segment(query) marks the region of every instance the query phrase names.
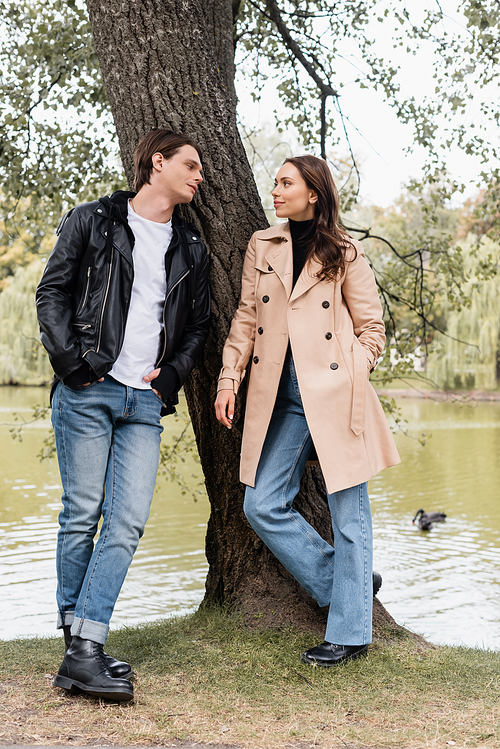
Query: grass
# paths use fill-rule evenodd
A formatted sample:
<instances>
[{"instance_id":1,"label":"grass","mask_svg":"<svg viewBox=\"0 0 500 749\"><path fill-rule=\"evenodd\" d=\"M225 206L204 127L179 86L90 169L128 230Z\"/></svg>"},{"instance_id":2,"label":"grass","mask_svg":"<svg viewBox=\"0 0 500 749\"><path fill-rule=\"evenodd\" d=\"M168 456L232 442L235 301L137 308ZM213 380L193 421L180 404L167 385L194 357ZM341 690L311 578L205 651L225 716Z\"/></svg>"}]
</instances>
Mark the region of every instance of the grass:
<instances>
[{"instance_id":1,"label":"grass","mask_svg":"<svg viewBox=\"0 0 500 749\"><path fill-rule=\"evenodd\" d=\"M500 747L500 653L457 647L426 648L411 638L386 639L372 645L368 657L331 669L311 668L300 663L299 653L317 642L317 638L292 630L247 631L237 619L218 611L202 611L190 616L112 632L107 642L107 652L130 661L136 670L134 703L118 704L70 695L50 685L62 657L62 638L0 642L0 744L55 744L162 745L186 741L257 747L394 747Z\"/></svg>"}]
</instances>

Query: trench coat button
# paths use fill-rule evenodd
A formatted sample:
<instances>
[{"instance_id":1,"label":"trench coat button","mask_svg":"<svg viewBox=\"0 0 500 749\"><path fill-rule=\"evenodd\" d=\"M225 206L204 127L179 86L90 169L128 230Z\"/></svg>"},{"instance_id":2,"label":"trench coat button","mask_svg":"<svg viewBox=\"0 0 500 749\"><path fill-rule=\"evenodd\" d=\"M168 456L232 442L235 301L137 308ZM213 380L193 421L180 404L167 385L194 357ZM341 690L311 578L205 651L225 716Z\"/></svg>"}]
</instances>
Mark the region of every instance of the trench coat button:
<instances>
[{"instance_id":1,"label":"trench coat button","mask_svg":"<svg viewBox=\"0 0 500 749\"><path fill-rule=\"evenodd\" d=\"M273 269L269 264L268 267L268 271L273 271Z\"/></svg>"},{"instance_id":2,"label":"trench coat button","mask_svg":"<svg viewBox=\"0 0 500 749\"><path fill-rule=\"evenodd\" d=\"M267 295L265 295L262 297L262 301L265 303L267 303L269 300L269 296Z\"/></svg>"},{"instance_id":3,"label":"trench coat button","mask_svg":"<svg viewBox=\"0 0 500 749\"><path fill-rule=\"evenodd\" d=\"M338 364L335 362L330 364L330 368L333 370L337 370L338 368Z\"/></svg>"},{"instance_id":4,"label":"trench coat button","mask_svg":"<svg viewBox=\"0 0 500 749\"><path fill-rule=\"evenodd\" d=\"M253 361L256 365L259 361L259 357L258 356L254 356L253 359Z\"/></svg>"},{"instance_id":5,"label":"trench coat button","mask_svg":"<svg viewBox=\"0 0 500 749\"><path fill-rule=\"evenodd\" d=\"M102 213L102 209L98 208L97 211L98 213Z\"/></svg>"},{"instance_id":6,"label":"trench coat button","mask_svg":"<svg viewBox=\"0 0 500 749\"><path fill-rule=\"evenodd\" d=\"M325 309L329 308L330 304L328 301L323 301L322 305Z\"/></svg>"},{"instance_id":7,"label":"trench coat button","mask_svg":"<svg viewBox=\"0 0 500 749\"><path fill-rule=\"evenodd\" d=\"M259 327L258 330L258 334L261 335L262 335L264 331L262 327Z\"/></svg>"},{"instance_id":8,"label":"trench coat button","mask_svg":"<svg viewBox=\"0 0 500 749\"><path fill-rule=\"evenodd\" d=\"M331 332L327 332L325 335L325 337L327 340L331 340L332 338L332 334Z\"/></svg>"}]
</instances>

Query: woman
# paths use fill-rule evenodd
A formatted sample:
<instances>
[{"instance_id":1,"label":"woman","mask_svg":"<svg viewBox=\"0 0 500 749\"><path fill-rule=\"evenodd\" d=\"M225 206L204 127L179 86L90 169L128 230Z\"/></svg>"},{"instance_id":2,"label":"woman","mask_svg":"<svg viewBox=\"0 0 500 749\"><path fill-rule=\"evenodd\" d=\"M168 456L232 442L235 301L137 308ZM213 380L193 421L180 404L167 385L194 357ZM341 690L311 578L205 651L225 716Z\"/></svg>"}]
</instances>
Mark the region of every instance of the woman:
<instances>
[{"instance_id":1,"label":"woman","mask_svg":"<svg viewBox=\"0 0 500 749\"><path fill-rule=\"evenodd\" d=\"M216 406L217 420L230 429L239 383L252 356L241 457L241 481L247 485L243 509L252 527L274 554L320 606L330 605L325 642L301 654L303 662L328 667L365 654L371 639L373 585L372 576L372 533L367 481L383 469L400 461L378 398L367 380L385 344L385 330L374 276L364 256L362 245L348 236L339 224L337 191L325 161L309 155L287 159L279 171L272 194L277 217L289 221L252 235L244 262L241 297L224 349ZM293 507L303 471L314 444L326 484L333 528L335 549L322 538Z\"/></svg>"}]
</instances>

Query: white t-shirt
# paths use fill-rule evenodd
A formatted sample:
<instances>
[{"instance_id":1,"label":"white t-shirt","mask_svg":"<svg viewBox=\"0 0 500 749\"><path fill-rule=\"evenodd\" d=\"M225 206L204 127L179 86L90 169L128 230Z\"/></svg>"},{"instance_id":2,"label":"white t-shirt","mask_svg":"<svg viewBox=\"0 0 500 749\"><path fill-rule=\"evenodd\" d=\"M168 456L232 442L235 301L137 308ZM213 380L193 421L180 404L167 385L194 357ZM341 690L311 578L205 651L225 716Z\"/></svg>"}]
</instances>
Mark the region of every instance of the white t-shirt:
<instances>
[{"instance_id":1,"label":"white t-shirt","mask_svg":"<svg viewBox=\"0 0 500 749\"><path fill-rule=\"evenodd\" d=\"M135 237L135 244L133 252L134 276L129 310L122 349L109 374L123 384L140 389L149 389L152 384L144 382L143 378L155 368L159 347L159 339L163 324L163 309L166 292L166 278L164 257L172 238L172 221L164 224L151 221L136 214L129 202L128 211L128 223Z\"/></svg>"}]
</instances>

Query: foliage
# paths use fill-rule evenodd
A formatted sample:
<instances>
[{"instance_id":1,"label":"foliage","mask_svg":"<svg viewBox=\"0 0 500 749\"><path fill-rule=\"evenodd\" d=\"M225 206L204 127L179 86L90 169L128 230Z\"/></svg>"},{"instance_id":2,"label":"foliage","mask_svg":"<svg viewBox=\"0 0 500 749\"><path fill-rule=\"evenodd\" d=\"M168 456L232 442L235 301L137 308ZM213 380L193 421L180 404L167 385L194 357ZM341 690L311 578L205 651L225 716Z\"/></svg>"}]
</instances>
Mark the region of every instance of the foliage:
<instances>
[{"instance_id":1,"label":"foliage","mask_svg":"<svg viewBox=\"0 0 500 749\"><path fill-rule=\"evenodd\" d=\"M163 440L160 451L159 474L180 486L182 495L190 495L195 502L205 494L203 481L200 468L186 477L186 469L191 461L200 466L200 461L190 419L183 405L174 418L176 423L182 425L182 431L173 440L171 444Z\"/></svg>"},{"instance_id":2,"label":"foliage","mask_svg":"<svg viewBox=\"0 0 500 749\"><path fill-rule=\"evenodd\" d=\"M420 236L424 236L431 242L441 241L446 238L441 251L449 256L459 252L463 271L461 279L454 279L454 283L459 284L465 303L457 304L453 286L449 285L447 294L435 293L427 299L426 338L420 338L408 303L393 303L388 323L389 341L384 358L371 380L383 385L395 376L420 378L435 388L456 389L497 389L497 357L500 350L500 309L498 305L498 283L496 274L499 263L499 245L487 237L489 224L478 218L477 206L485 199L483 195L459 208L452 209L440 207L435 212L436 223L434 227L426 225L426 214L417 195L407 191L390 208L362 207L350 213L347 218L351 225L370 225L370 237L384 237L381 239L369 238L365 243L366 250L378 273L380 285L384 286L386 277L390 275L389 283L394 290L398 281L391 254L385 249L387 241L399 249L404 248L410 254ZM413 372L415 348L428 362L424 373ZM393 412L387 402L384 407L389 414ZM445 335L438 335L437 330L445 331Z\"/></svg>"},{"instance_id":3,"label":"foliage","mask_svg":"<svg viewBox=\"0 0 500 749\"><path fill-rule=\"evenodd\" d=\"M240 130L248 160L252 169L264 210L269 223L273 224L276 220L271 193L274 186L274 180L277 172L285 159L298 153L306 152L306 147L297 139L292 131L281 133L268 123L259 128L248 129L241 121ZM344 158L337 157L333 152L329 152L328 156L331 168L336 179L341 185L340 189L341 211L348 211L353 202L353 196L356 192L356 182L352 175L352 168L349 155Z\"/></svg>"},{"instance_id":4,"label":"foliage","mask_svg":"<svg viewBox=\"0 0 500 749\"><path fill-rule=\"evenodd\" d=\"M405 9L400 35L395 44L403 45L414 54L424 46L434 57L433 75L436 85L432 96L427 96L419 111L427 127L415 131L415 142L425 146L430 156L425 167L425 179L430 183L445 171L451 152L464 153L475 158L478 165L478 183L484 188L484 198L476 205L476 219L489 222L488 235L497 240L500 232L500 214L498 210L500 194L500 174L497 135L500 116L498 105L498 66L500 58L500 6L496 0L467 0L459 6L463 16L450 20L439 3L425 12L422 22L416 25L411 22L410 11Z\"/></svg>"},{"instance_id":5,"label":"foliage","mask_svg":"<svg viewBox=\"0 0 500 749\"><path fill-rule=\"evenodd\" d=\"M481 105L482 120L471 127L463 117L468 103L496 80L500 47L499 30L500 12L496 0L467 0L458 10L453 3L447 13L446 3L426 3L412 7L398 0L345 0L333 4L327 0L291 0L240 3L234 38L244 50L243 65L257 85L256 96L269 77L278 80L277 91L289 111L281 125L296 128L306 146L313 147L319 143L322 134L318 128L321 99L328 98L331 105L325 114L328 139L335 138L340 143L350 119L341 107L342 91L347 85L380 91L401 120L412 127L414 143L424 146L433 157L428 168L442 162L437 155L456 144L469 153L477 153L486 159L497 158L497 152L491 143L477 135L475 129L485 128L489 120L498 123L497 97L490 98L491 89L485 90ZM412 70L435 79L435 90L425 95L415 94L413 85L409 91L402 74Z\"/></svg>"},{"instance_id":6,"label":"foliage","mask_svg":"<svg viewBox=\"0 0 500 749\"><path fill-rule=\"evenodd\" d=\"M273 78L284 109L277 112L278 130L287 130L310 151L320 150L344 175L343 210L353 209L359 187L359 171L347 136L352 125L341 104L341 92L347 81L360 89L380 90L401 120L413 126L413 141L429 151L425 182L411 185L412 194L418 202L421 220L418 230L385 244L373 259L391 335L395 332L404 311L406 335L398 337L401 354L436 331L436 300L442 296L456 309L468 301L463 291L466 274L459 246L451 250L451 234L440 222L440 213L460 185L447 179L444 161L452 143L495 164L497 150L458 117L471 97L470 81L491 90L497 58L498 13L492 2L469 0L462 9L469 28L468 33L445 17L439 6L409 10L401 0L344 0L333 5L327 0L243 0L237 7L234 29L239 75L253 82L256 97L268 78ZM0 10L5 21L6 39L1 56L6 71L1 78L0 103L4 125L0 139L0 182L5 198L6 254L20 257L14 243L20 240L33 251L41 248L40 241L68 204L114 187L123 179L119 167L112 161L114 129L85 10L78 2L24 0L20 3L2 0ZM435 60L436 95L421 98L405 92L401 77L410 55L416 55L416 65L429 55ZM259 169L269 171L282 147L263 155ZM499 115L485 100L482 127ZM354 236L366 240L374 234L364 226L353 228ZM480 208L496 216L490 190ZM334 157L340 149L351 152L347 160ZM394 46L389 64L386 39ZM493 265L485 264L485 276L496 271Z\"/></svg>"},{"instance_id":7,"label":"foliage","mask_svg":"<svg viewBox=\"0 0 500 749\"><path fill-rule=\"evenodd\" d=\"M453 310L447 302L443 302L443 312L446 319L447 336L435 340L429 359L427 371L431 380L448 390L472 389L495 390L497 385L500 345L500 300L498 292L498 283L496 278L484 280L481 273L482 257L490 255L498 265L500 261L500 247L487 238L482 239L479 245L472 235L464 244L464 257L469 279L465 291L469 296L469 306L462 310Z\"/></svg>"},{"instance_id":8,"label":"foliage","mask_svg":"<svg viewBox=\"0 0 500 749\"><path fill-rule=\"evenodd\" d=\"M450 149L457 147L483 161L480 178L486 186L470 213L470 220L492 239L500 236L498 152L489 140L489 124L499 125L497 101L500 11L495 0L467 0L461 8L467 29L447 17L439 4L411 8L401 0L342 0L334 4L325 0L243 0L233 4L238 80L250 81L256 98L268 80L273 79L283 108L276 107L278 132L287 131L286 142L323 154L337 171L343 185L342 200L351 234L363 240L378 282L392 346L398 349L397 363L386 361L380 370L382 382L407 374L412 368L411 356L419 344L427 348L446 327L445 315L468 307L473 290L496 273L496 259L477 248L474 268L465 260L461 246L454 241L457 225L447 206L460 185L447 177L446 164ZM0 189L4 192L0 220L0 282L5 305L10 304L24 277L16 275L10 286L7 282L19 264L31 268L34 256L47 254L59 216L70 205L123 185L123 174L117 158L116 136L85 9L80 0L0 0L0 16L3 27L0 87ZM342 105L342 90L347 86L380 91L401 121L413 127L413 144L426 148L428 155L423 181L414 183L389 215L377 217L376 226L360 220L360 173L348 136L353 124ZM277 144L274 134L242 133L262 194L268 192L275 168L290 151L285 141ZM9 358L15 354L29 371L48 366L37 361L38 353L25 344L36 332L13 342L11 324L0 339L4 382L17 379ZM402 73L413 56L415 69L427 57L433 60L434 93L420 98L405 89ZM482 91L481 120L469 124L464 117L468 103ZM161 455L166 471L177 471L173 462L180 453L175 445Z\"/></svg>"},{"instance_id":9,"label":"foliage","mask_svg":"<svg viewBox=\"0 0 500 749\"><path fill-rule=\"evenodd\" d=\"M461 6L462 18L453 7L454 17L448 16L440 4L412 7L397 0L329 3L325 0L266 2L245 2L240 7L236 36L245 50L243 65L258 83L256 96L270 75L277 80L277 90L286 107L286 113L276 112L279 127L294 128L308 149L320 148L326 158L326 144L350 146L348 132L354 125L341 105L344 84L381 91L400 120L413 128L413 147L422 146L428 153L423 179L410 185L411 196L418 200L421 222L416 232L386 244L377 276L391 335L395 335L401 306L406 312L407 345L414 348L417 340L426 342L440 328L435 319L436 301L444 295L451 310L469 304L465 288L467 277L460 246L452 246L453 235L441 223L443 209L463 186L446 175L450 152L463 151L484 165L477 182L488 185L475 208L475 219L488 224L487 235L497 239L500 233L500 173L497 150L492 141L498 125L498 76L500 11L495 0L469 0ZM405 77L412 68L419 79L428 72L429 86L435 78L435 91L420 96L406 89ZM496 273L496 263L483 256L481 272L486 279ZM358 225L353 235L367 240L374 232ZM355 157L351 151L351 168L360 179ZM399 335L398 344L403 361L407 352ZM472 100L475 104L473 121L466 116ZM344 208L355 208L353 193ZM387 53L387 40L394 49Z\"/></svg>"},{"instance_id":10,"label":"foliage","mask_svg":"<svg viewBox=\"0 0 500 749\"><path fill-rule=\"evenodd\" d=\"M34 300L35 290L43 269L43 262L38 257L25 267L19 267L9 279L8 283L0 295L0 384L10 384L17 383L37 385L52 380L52 372L49 361L40 342Z\"/></svg>"},{"instance_id":11,"label":"foliage","mask_svg":"<svg viewBox=\"0 0 500 749\"><path fill-rule=\"evenodd\" d=\"M443 315L443 300L447 300L447 310L467 306L469 300L465 290L467 275L461 246L456 241L460 212L448 208L439 191L412 186L388 209L371 208L352 211L346 217L346 222L354 235L364 239L365 252L375 272L385 313L387 334L389 343L377 374L379 382L385 384L396 378L405 376L413 372L415 350L420 346L425 354L434 338L446 330L446 321ZM370 228L362 229L367 222Z\"/></svg>"},{"instance_id":12,"label":"foliage","mask_svg":"<svg viewBox=\"0 0 500 749\"><path fill-rule=\"evenodd\" d=\"M343 110L342 90L347 86L380 91L399 118L413 128L412 141L427 148L431 157L427 166L427 180L443 179L443 164L437 153L447 154L453 143L493 165L498 153L487 138L476 133L490 121L498 122L498 111L489 93L497 83L499 10L495 0L468 0L461 8L468 30L464 31L459 19L449 19L438 3L411 9L401 0L344 0L334 4L325 0L243 0L235 5L234 36L240 77L247 86L249 81L256 97L268 79L273 79L284 109L276 110L279 129L292 129L307 149L328 152L350 149L348 131L355 126ZM29 211L58 216L65 201L73 202L88 187L95 191L95 183L121 180L121 173L108 157L113 151L114 129L85 10L78 0L24 0L17 2L1 0L0 11L6 31L1 57L5 72L1 78L0 103L4 124L0 141L0 179L12 210L20 196L34 199ZM403 71L408 71L412 55L417 58L412 65L434 71L436 93L422 98L405 91ZM482 108L483 120L469 125L461 116L472 97L477 97L481 87L486 87ZM351 150L350 168L356 173L358 168Z\"/></svg>"},{"instance_id":13,"label":"foliage","mask_svg":"<svg viewBox=\"0 0 500 749\"><path fill-rule=\"evenodd\" d=\"M76 0L51 0L45 3L34 0L1 0L0 15L3 30L0 57L0 114L2 125L0 132L0 182L4 197L2 204L5 244L14 243L20 236L31 251L37 251L48 227L54 227L68 204L83 200L95 191L96 183L116 183L122 180L121 169L108 158L117 152L113 143L114 129L85 10Z\"/></svg>"},{"instance_id":14,"label":"foliage","mask_svg":"<svg viewBox=\"0 0 500 749\"><path fill-rule=\"evenodd\" d=\"M4 220L0 220L0 292L7 288L15 272L16 268L27 266L37 258L39 253L49 249L48 242L48 237L44 236L36 246L30 246L29 241L31 237L23 226L19 226L16 234L10 235ZM26 205L26 201L22 198L19 203L21 211ZM0 205L4 204L5 198L0 191ZM38 229L42 229L41 225Z\"/></svg>"}]
</instances>

